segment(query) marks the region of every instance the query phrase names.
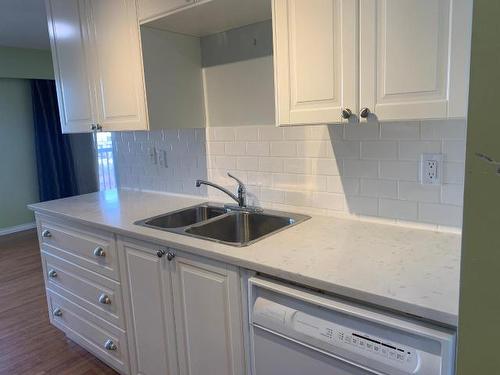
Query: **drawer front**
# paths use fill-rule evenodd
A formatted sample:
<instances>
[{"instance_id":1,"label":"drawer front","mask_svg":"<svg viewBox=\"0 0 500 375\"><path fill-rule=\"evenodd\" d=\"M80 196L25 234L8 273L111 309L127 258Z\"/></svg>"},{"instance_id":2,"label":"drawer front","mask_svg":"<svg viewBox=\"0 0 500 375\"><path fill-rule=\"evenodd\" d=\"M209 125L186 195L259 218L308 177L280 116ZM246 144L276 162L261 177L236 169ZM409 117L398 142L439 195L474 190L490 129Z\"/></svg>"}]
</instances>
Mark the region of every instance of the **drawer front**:
<instances>
[{"instance_id":1,"label":"drawer front","mask_svg":"<svg viewBox=\"0 0 500 375\"><path fill-rule=\"evenodd\" d=\"M42 249L42 256L44 264L47 287L55 291L70 300L119 327L124 328L122 300L120 284L65 260L54 256L46 252Z\"/></svg>"},{"instance_id":2,"label":"drawer front","mask_svg":"<svg viewBox=\"0 0 500 375\"><path fill-rule=\"evenodd\" d=\"M48 289L47 291L50 319L53 324L60 329L65 332L68 337L84 347L102 360L122 373L128 373L127 344L126 336L124 331L111 325L97 316L89 312L62 296Z\"/></svg>"},{"instance_id":3,"label":"drawer front","mask_svg":"<svg viewBox=\"0 0 500 375\"><path fill-rule=\"evenodd\" d=\"M40 234L41 244L45 246L46 251L77 264L79 264L93 271L116 280L118 280L118 265L115 243L113 235L99 231L99 234L83 229L78 229L70 228L53 221L42 220L40 226Z\"/></svg>"}]
</instances>

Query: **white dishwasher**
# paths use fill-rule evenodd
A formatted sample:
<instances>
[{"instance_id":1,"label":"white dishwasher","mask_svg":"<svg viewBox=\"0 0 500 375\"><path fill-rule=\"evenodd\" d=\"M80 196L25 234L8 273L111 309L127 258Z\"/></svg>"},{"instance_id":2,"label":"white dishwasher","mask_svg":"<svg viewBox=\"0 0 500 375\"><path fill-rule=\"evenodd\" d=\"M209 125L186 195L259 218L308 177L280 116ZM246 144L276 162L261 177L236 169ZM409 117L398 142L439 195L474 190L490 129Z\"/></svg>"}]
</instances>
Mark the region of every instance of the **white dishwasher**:
<instances>
[{"instance_id":1,"label":"white dishwasher","mask_svg":"<svg viewBox=\"0 0 500 375\"><path fill-rule=\"evenodd\" d=\"M371 374L400 375L414 374L421 375L452 375L454 371L455 345L455 332L407 318L345 302L300 288L258 277L251 277L248 282L249 312L252 369L253 375L367 375Z\"/></svg>"}]
</instances>

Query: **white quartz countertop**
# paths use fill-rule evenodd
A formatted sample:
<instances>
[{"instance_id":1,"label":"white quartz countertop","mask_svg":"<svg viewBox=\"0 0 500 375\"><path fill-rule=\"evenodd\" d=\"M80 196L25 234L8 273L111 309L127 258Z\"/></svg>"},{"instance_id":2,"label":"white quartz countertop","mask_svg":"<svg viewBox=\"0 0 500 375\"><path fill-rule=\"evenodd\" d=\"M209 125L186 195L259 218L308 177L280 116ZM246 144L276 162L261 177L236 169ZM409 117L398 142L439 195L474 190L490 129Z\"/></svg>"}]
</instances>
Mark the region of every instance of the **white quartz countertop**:
<instances>
[{"instance_id":1,"label":"white quartz countertop","mask_svg":"<svg viewBox=\"0 0 500 375\"><path fill-rule=\"evenodd\" d=\"M240 248L134 225L135 221L200 203L207 199L183 197L173 195L122 190L112 190L30 205L37 212L68 218L117 233L175 248L226 262L339 295L420 317L455 327L458 321L459 275L461 236L456 234L441 233L341 218L318 216L248 246Z\"/></svg>"}]
</instances>

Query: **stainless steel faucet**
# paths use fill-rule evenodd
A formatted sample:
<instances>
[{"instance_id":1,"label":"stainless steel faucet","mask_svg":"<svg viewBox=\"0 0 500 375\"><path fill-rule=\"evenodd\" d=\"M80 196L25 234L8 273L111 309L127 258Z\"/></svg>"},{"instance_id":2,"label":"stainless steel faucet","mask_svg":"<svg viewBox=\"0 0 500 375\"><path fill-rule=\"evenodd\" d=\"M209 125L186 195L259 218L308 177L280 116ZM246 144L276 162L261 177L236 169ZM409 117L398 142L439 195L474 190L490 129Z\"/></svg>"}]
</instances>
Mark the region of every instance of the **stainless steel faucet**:
<instances>
[{"instance_id":1,"label":"stainless steel faucet","mask_svg":"<svg viewBox=\"0 0 500 375\"><path fill-rule=\"evenodd\" d=\"M238 191L237 196L229 191L223 187L217 184L207 181L198 179L196 182L196 187L200 187L201 185L205 185L210 186L219 190L223 192L229 196L233 199L238 203L238 207L241 209L247 208L247 190L245 184L241 180L229 173L226 174L235 180L238 184Z\"/></svg>"}]
</instances>

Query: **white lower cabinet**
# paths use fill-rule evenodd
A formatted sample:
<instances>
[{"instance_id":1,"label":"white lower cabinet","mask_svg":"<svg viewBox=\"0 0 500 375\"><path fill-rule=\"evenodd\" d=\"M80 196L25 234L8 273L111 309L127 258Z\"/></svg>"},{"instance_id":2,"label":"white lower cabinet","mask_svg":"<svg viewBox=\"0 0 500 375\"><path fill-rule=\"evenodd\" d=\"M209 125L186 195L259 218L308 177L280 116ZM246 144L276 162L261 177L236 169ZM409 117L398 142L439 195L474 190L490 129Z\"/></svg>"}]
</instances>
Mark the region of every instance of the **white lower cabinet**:
<instances>
[{"instance_id":1,"label":"white lower cabinet","mask_svg":"<svg viewBox=\"0 0 500 375\"><path fill-rule=\"evenodd\" d=\"M242 301L238 268L151 244L131 240L119 239L120 268L124 299L132 374L158 375L169 374L196 375L243 375L245 371L245 360L243 340Z\"/></svg>"}]
</instances>

